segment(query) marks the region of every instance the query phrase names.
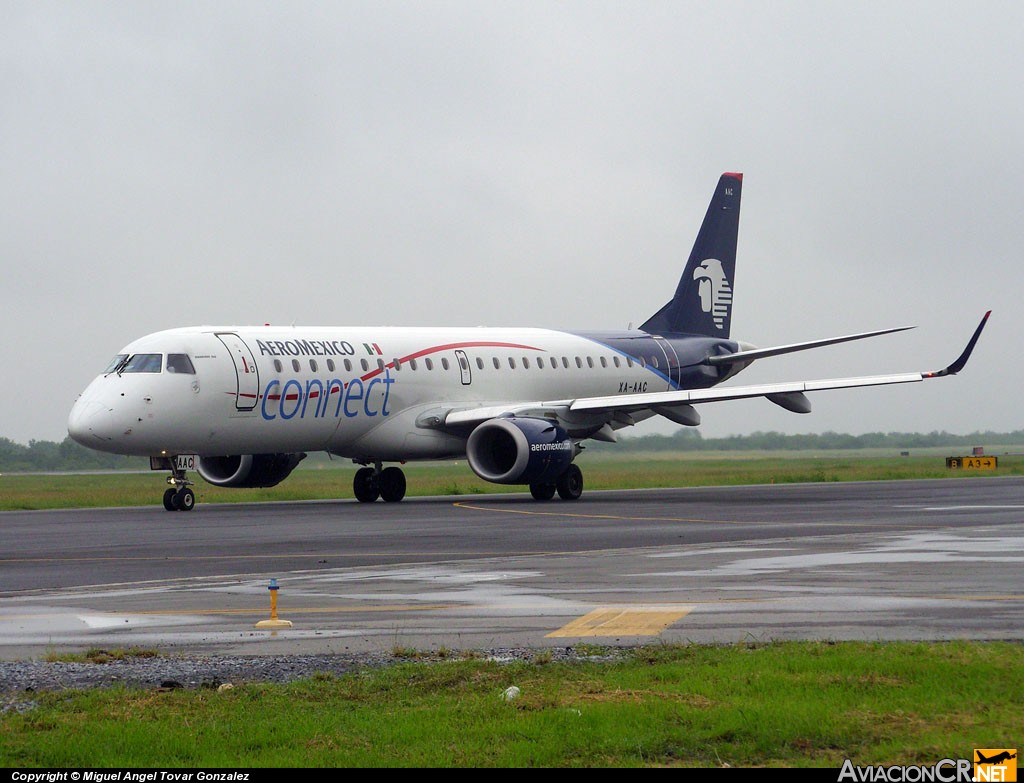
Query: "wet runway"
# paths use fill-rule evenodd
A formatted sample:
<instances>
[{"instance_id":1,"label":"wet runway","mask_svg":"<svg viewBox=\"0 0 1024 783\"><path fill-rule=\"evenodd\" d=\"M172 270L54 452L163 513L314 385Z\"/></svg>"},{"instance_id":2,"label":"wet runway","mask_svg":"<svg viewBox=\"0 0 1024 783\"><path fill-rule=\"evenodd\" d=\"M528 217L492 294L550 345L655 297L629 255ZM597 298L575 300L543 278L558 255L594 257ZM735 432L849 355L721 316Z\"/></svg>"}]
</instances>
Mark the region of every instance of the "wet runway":
<instances>
[{"instance_id":1,"label":"wet runway","mask_svg":"<svg viewBox=\"0 0 1024 783\"><path fill-rule=\"evenodd\" d=\"M167 513L160 507L0 514L0 658L19 658L55 650L138 645L161 649L253 654L418 648L479 649L684 641L711 642L786 639L1020 639L1024 633L1024 479L975 478L925 481L813 484L585 493L579 502L536 503L525 494L416 499L369 506L351 501L197 506L192 513ZM279 616L292 622L290 629L258 630L254 623L269 617L269 579L278 579Z\"/></svg>"}]
</instances>

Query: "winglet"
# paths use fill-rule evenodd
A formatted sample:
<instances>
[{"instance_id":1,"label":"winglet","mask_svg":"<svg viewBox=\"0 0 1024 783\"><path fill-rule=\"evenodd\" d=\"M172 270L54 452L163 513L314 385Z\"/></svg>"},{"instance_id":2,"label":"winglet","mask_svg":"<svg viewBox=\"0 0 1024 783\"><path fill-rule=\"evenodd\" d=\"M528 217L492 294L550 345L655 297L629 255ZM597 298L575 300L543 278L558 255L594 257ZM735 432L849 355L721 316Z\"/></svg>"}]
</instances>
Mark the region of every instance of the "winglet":
<instances>
[{"instance_id":1,"label":"winglet","mask_svg":"<svg viewBox=\"0 0 1024 783\"><path fill-rule=\"evenodd\" d=\"M991 313L991 310L986 312L961 355L951 364L943 370L923 374L924 378L942 377L949 375L955 375L964 368L984 328Z\"/></svg>"}]
</instances>

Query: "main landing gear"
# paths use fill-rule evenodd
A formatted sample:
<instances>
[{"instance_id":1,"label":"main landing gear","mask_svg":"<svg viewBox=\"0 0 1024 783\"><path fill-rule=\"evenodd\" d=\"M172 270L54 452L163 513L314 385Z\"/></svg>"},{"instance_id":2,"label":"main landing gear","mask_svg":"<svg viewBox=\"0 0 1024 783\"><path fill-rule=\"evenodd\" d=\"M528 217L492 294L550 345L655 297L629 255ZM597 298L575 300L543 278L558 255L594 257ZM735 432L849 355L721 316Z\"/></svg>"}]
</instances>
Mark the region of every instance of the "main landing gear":
<instances>
[{"instance_id":1,"label":"main landing gear","mask_svg":"<svg viewBox=\"0 0 1024 783\"><path fill-rule=\"evenodd\" d=\"M172 475L167 478L167 482L170 486L163 495L163 506L168 511L190 511L194 508L196 501L195 493L191 488L193 482L187 479L185 471L177 468L172 468Z\"/></svg>"},{"instance_id":2,"label":"main landing gear","mask_svg":"<svg viewBox=\"0 0 1024 783\"><path fill-rule=\"evenodd\" d=\"M382 468L381 461L376 461L373 467L365 466L356 471L353 481L353 491L357 500L364 503L371 503L380 498L387 502L398 502L404 498L406 491L406 479L403 471L397 467ZM552 499L557 493L562 500L576 500L581 497L584 483L581 470L574 464L570 464L554 484L536 483L529 485L531 494L537 501L547 501Z\"/></svg>"},{"instance_id":3,"label":"main landing gear","mask_svg":"<svg viewBox=\"0 0 1024 783\"><path fill-rule=\"evenodd\" d=\"M382 468L382 463L378 460L373 467L364 467L356 471L353 482L353 488L356 499L366 503L373 502L380 498L387 502L398 502L404 498L406 491L406 479L403 471L397 467Z\"/></svg>"},{"instance_id":4,"label":"main landing gear","mask_svg":"<svg viewBox=\"0 0 1024 783\"><path fill-rule=\"evenodd\" d=\"M559 497L565 500L577 500L581 496L583 488L583 479L581 470L574 464L570 464L554 484L530 484L531 495L538 501L547 501L552 499L557 491Z\"/></svg>"}]
</instances>

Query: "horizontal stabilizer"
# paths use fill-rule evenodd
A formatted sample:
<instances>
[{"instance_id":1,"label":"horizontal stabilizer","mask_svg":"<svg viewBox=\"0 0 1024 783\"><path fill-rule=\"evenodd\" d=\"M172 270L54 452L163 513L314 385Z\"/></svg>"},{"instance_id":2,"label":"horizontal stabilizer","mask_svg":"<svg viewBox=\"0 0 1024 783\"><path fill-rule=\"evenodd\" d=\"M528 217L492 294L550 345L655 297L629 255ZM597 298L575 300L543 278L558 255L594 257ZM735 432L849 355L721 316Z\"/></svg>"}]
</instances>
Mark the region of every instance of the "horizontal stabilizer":
<instances>
[{"instance_id":1,"label":"horizontal stabilizer","mask_svg":"<svg viewBox=\"0 0 1024 783\"><path fill-rule=\"evenodd\" d=\"M728 354L707 357L706 363L713 366L720 365L726 365L741 362L749 362L757 359L807 350L820 347L913 329L913 326L905 326L818 340L760 349L755 349Z\"/></svg>"}]
</instances>

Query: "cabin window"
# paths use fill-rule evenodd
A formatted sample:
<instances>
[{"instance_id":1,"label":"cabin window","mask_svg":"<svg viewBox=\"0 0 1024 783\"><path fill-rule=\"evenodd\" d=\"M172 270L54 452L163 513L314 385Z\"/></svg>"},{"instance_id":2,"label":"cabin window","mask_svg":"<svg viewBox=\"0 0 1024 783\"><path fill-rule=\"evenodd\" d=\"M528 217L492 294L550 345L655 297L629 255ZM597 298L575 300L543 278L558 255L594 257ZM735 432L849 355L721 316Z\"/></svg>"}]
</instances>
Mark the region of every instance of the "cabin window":
<instances>
[{"instance_id":1,"label":"cabin window","mask_svg":"<svg viewBox=\"0 0 1024 783\"><path fill-rule=\"evenodd\" d=\"M369 367L368 361L364 358L365 359L361 359L361 367L364 372L368 371Z\"/></svg>"},{"instance_id":2,"label":"cabin window","mask_svg":"<svg viewBox=\"0 0 1024 783\"><path fill-rule=\"evenodd\" d=\"M633 364L632 358L628 356L627 355L626 360L627 368L632 368Z\"/></svg>"},{"instance_id":3,"label":"cabin window","mask_svg":"<svg viewBox=\"0 0 1024 783\"><path fill-rule=\"evenodd\" d=\"M602 356L601 358L600 356L600 363L602 368L607 368L607 365L608 366L606 357Z\"/></svg>"},{"instance_id":4,"label":"cabin window","mask_svg":"<svg viewBox=\"0 0 1024 783\"><path fill-rule=\"evenodd\" d=\"M184 354L176 354L172 353L167 355L167 363L166 368L168 373L195 374L195 369L188 355Z\"/></svg>"},{"instance_id":5,"label":"cabin window","mask_svg":"<svg viewBox=\"0 0 1024 783\"><path fill-rule=\"evenodd\" d=\"M537 364L538 368L543 369L544 367L544 362L543 357L538 357L537 360Z\"/></svg>"},{"instance_id":6,"label":"cabin window","mask_svg":"<svg viewBox=\"0 0 1024 783\"><path fill-rule=\"evenodd\" d=\"M563 368L568 369L569 367L569 362L567 357L563 356L562 358L562 362Z\"/></svg>"},{"instance_id":7,"label":"cabin window","mask_svg":"<svg viewBox=\"0 0 1024 783\"><path fill-rule=\"evenodd\" d=\"M500 360L496 357L492 357L492 359L493 365L496 370L501 368L500 367Z\"/></svg>"},{"instance_id":8,"label":"cabin window","mask_svg":"<svg viewBox=\"0 0 1024 783\"><path fill-rule=\"evenodd\" d=\"M476 362L478 369L483 370L484 368L484 362L481 357L477 357Z\"/></svg>"},{"instance_id":9,"label":"cabin window","mask_svg":"<svg viewBox=\"0 0 1024 783\"><path fill-rule=\"evenodd\" d=\"M334 360L329 358L327 361L327 367L329 372L335 372L336 366Z\"/></svg>"},{"instance_id":10,"label":"cabin window","mask_svg":"<svg viewBox=\"0 0 1024 783\"><path fill-rule=\"evenodd\" d=\"M293 359L291 363L292 363L292 365L293 371L298 372L300 371L300 364L298 360L297 359Z\"/></svg>"},{"instance_id":11,"label":"cabin window","mask_svg":"<svg viewBox=\"0 0 1024 783\"><path fill-rule=\"evenodd\" d=\"M385 369L385 364L383 360L384 359L378 358L377 361L377 366L379 371L384 371Z\"/></svg>"},{"instance_id":12,"label":"cabin window","mask_svg":"<svg viewBox=\"0 0 1024 783\"><path fill-rule=\"evenodd\" d=\"M588 368L594 368L594 362L593 358L588 356L586 361L587 361Z\"/></svg>"},{"instance_id":13,"label":"cabin window","mask_svg":"<svg viewBox=\"0 0 1024 783\"><path fill-rule=\"evenodd\" d=\"M581 359L578 355L576 358L575 356L575 361L577 368L582 368L583 364Z\"/></svg>"},{"instance_id":14,"label":"cabin window","mask_svg":"<svg viewBox=\"0 0 1024 783\"><path fill-rule=\"evenodd\" d=\"M318 366L315 360L311 359L309 361L309 365L312 372L316 373L318 370Z\"/></svg>"},{"instance_id":15,"label":"cabin window","mask_svg":"<svg viewBox=\"0 0 1024 783\"><path fill-rule=\"evenodd\" d=\"M283 370L283 365L279 359L275 359L273 363L276 372L280 374Z\"/></svg>"},{"instance_id":16,"label":"cabin window","mask_svg":"<svg viewBox=\"0 0 1024 783\"><path fill-rule=\"evenodd\" d=\"M527 357L523 357L523 365L524 369L529 369L530 367L529 359Z\"/></svg>"},{"instance_id":17,"label":"cabin window","mask_svg":"<svg viewBox=\"0 0 1024 783\"><path fill-rule=\"evenodd\" d=\"M416 371L417 369L417 360L413 358L409 360L409 365L411 370Z\"/></svg>"},{"instance_id":18,"label":"cabin window","mask_svg":"<svg viewBox=\"0 0 1024 783\"><path fill-rule=\"evenodd\" d=\"M125 373L160 373L162 364L162 354L136 354L130 357L120 372Z\"/></svg>"},{"instance_id":19,"label":"cabin window","mask_svg":"<svg viewBox=\"0 0 1024 783\"><path fill-rule=\"evenodd\" d=\"M351 360L346 358L343 361L346 372L351 372L352 370L352 365Z\"/></svg>"},{"instance_id":20,"label":"cabin window","mask_svg":"<svg viewBox=\"0 0 1024 783\"><path fill-rule=\"evenodd\" d=\"M445 357L441 359L442 368L445 370L449 370L450 366L448 359Z\"/></svg>"},{"instance_id":21,"label":"cabin window","mask_svg":"<svg viewBox=\"0 0 1024 783\"><path fill-rule=\"evenodd\" d=\"M650 365L655 368L659 368L659 364L656 356L652 354L650 362Z\"/></svg>"},{"instance_id":22,"label":"cabin window","mask_svg":"<svg viewBox=\"0 0 1024 783\"><path fill-rule=\"evenodd\" d=\"M400 371L401 369L401 363L399 359L398 358L394 358L392 362L393 366L396 371Z\"/></svg>"},{"instance_id":23,"label":"cabin window","mask_svg":"<svg viewBox=\"0 0 1024 783\"><path fill-rule=\"evenodd\" d=\"M432 359L426 357L425 362L426 368L429 372L433 370L433 363Z\"/></svg>"},{"instance_id":24,"label":"cabin window","mask_svg":"<svg viewBox=\"0 0 1024 783\"><path fill-rule=\"evenodd\" d=\"M614 366L617 368L621 367L621 364L620 359L618 356L614 356L613 359Z\"/></svg>"},{"instance_id":25,"label":"cabin window","mask_svg":"<svg viewBox=\"0 0 1024 783\"><path fill-rule=\"evenodd\" d=\"M508 361L509 363L510 369L516 370L516 363L514 357L509 357Z\"/></svg>"}]
</instances>

